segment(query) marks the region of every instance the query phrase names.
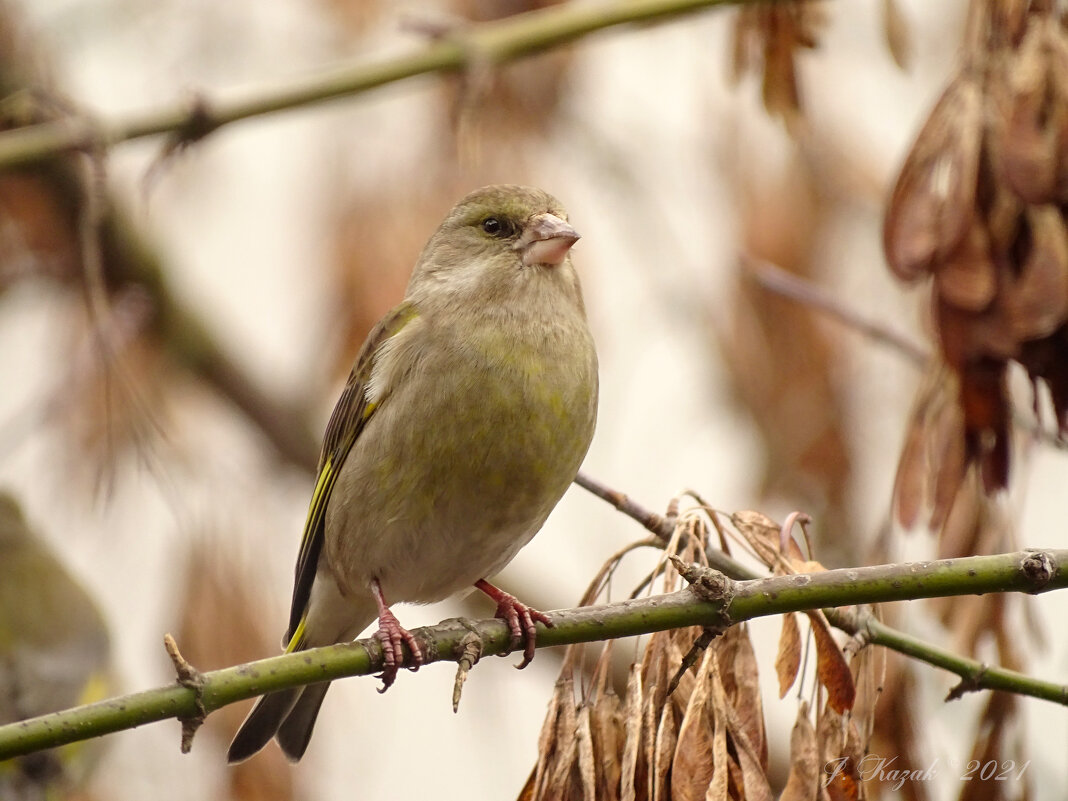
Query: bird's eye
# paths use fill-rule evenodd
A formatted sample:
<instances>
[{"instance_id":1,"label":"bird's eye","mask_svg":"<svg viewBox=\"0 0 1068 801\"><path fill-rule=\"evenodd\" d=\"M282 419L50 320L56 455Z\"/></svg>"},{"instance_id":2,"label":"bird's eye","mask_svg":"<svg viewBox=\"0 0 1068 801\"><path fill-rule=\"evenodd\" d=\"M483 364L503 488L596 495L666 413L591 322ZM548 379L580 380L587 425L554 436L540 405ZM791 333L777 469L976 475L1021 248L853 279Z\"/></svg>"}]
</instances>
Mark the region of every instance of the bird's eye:
<instances>
[{"instance_id":1,"label":"bird's eye","mask_svg":"<svg viewBox=\"0 0 1068 801\"><path fill-rule=\"evenodd\" d=\"M481 223L481 227L484 232L494 237L503 238L511 235L513 228L509 222L498 217L492 216L484 219Z\"/></svg>"}]
</instances>

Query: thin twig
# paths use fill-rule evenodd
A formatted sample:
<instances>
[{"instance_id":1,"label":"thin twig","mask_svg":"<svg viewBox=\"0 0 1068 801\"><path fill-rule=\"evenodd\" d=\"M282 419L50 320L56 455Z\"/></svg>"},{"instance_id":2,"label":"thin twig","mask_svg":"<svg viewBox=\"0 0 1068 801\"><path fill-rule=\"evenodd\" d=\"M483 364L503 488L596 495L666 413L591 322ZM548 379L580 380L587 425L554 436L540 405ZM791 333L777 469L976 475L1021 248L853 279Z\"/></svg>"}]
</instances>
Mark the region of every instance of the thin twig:
<instances>
[{"instance_id":1,"label":"thin twig","mask_svg":"<svg viewBox=\"0 0 1068 801\"><path fill-rule=\"evenodd\" d=\"M916 343L904 335L878 322L866 318L815 283L805 280L770 262L747 254L741 254L741 261L744 268L763 288L832 317L873 340L890 346L918 367L923 367L930 361L931 355L928 349Z\"/></svg>"},{"instance_id":2,"label":"thin twig","mask_svg":"<svg viewBox=\"0 0 1068 801\"><path fill-rule=\"evenodd\" d=\"M493 21L470 24L435 39L414 52L368 61L364 57L282 85L274 85L231 98L209 97L201 91L179 105L108 121L92 119L89 115L21 128L0 134L0 170L36 163L53 155L92 148L109 148L118 143L149 136L171 134L168 148L179 147L233 122L360 94L388 84L423 75L466 71L484 64L498 65L570 43L597 31L628 24L659 22L719 5L740 4L752 0L629 0L611 3L568 3L555 5Z\"/></svg>"},{"instance_id":3,"label":"thin twig","mask_svg":"<svg viewBox=\"0 0 1068 801\"><path fill-rule=\"evenodd\" d=\"M663 516L646 509L633 501L625 494L612 489L589 476L580 472L575 476L574 483L612 505L618 510L640 523L649 531L665 542L671 538L675 525L675 519L671 516Z\"/></svg>"},{"instance_id":4,"label":"thin twig","mask_svg":"<svg viewBox=\"0 0 1068 801\"><path fill-rule=\"evenodd\" d=\"M781 296L795 301L835 319L874 341L888 345L917 367L922 368L929 363L932 357L929 351L901 334L875 321L867 319L816 284L799 277L770 262L743 253L741 260L748 272L764 288ZM1068 450L1068 440L1058 432L1049 430L1038 420L1031 419L1013 407L1012 420L1015 425L1039 442L1061 450Z\"/></svg>"}]
</instances>

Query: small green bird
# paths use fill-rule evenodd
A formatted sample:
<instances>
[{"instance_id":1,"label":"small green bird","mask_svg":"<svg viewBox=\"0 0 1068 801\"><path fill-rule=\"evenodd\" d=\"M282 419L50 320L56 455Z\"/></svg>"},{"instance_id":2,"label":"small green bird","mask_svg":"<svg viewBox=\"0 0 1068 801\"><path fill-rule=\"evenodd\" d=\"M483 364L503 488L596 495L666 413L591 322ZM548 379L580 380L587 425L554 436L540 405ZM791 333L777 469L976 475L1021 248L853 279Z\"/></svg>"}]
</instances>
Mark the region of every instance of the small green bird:
<instances>
[{"instance_id":1,"label":"small green bird","mask_svg":"<svg viewBox=\"0 0 1068 801\"><path fill-rule=\"evenodd\" d=\"M524 666L534 657L535 620L548 623L547 617L487 582L535 535L573 480L592 440L597 408L597 359L570 250L579 237L558 201L541 190L513 185L483 187L459 201L429 240L415 267L403 301L377 324L366 340L328 424L298 559L286 652L352 640L377 617L384 655L383 690L393 682L408 645L416 669L424 658L417 640L400 625L388 606L394 602L432 603L473 585L497 602L497 615L510 623L514 647L525 637ZM258 701L232 742L227 757L231 763L250 757L275 736L287 758L298 761L304 753L329 682L267 694Z\"/></svg>"},{"instance_id":2,"label":"small green bird","mask_svg":"<svg viewBox=\"0 0 1068 801\"><path fill-rule=\"evenodd\" d=\"M104 699L112 686L110 642L105 620L87 591L71 576L48 546L32 531L14 497L0 490L0 725ZM21 757L0 764L0 799L23 801L41 801L54 798L80 785L87 778L100 752L99 743L77 743Z\"/></svg>"}]
</instances>

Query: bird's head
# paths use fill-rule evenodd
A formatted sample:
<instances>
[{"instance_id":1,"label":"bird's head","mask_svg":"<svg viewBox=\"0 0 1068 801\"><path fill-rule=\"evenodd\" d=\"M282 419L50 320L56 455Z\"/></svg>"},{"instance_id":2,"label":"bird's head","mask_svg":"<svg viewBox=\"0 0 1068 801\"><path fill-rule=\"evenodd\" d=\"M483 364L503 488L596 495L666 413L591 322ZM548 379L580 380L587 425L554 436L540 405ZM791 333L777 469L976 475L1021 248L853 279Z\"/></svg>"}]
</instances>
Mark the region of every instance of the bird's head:
<instances>
[{"instance_id":1,"label":"bird's head","mask_svg":"<svg viewBox=\"0 0 1068 801\"><path fill-rule=\"evenodd\" d=\"M555 285L578 288L568 253L580 236L568 221L566 212L556 199L539 189L515 185L494 185L477 190L464 198L455 206L428 242L413 274L408 294L422 289L485 293L488 301L499 291L527 286L546 277Z\"/></svg>"}]
</instances>

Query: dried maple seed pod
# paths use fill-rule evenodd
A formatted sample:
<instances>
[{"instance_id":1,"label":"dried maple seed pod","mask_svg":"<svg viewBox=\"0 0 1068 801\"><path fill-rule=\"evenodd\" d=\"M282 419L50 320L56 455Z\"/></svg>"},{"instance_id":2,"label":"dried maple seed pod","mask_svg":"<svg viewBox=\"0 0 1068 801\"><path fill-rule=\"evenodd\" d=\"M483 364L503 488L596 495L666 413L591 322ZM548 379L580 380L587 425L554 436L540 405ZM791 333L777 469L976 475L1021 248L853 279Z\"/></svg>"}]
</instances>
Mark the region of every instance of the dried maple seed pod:
<instances>
[{"instance_id":1,"label":"dried maple seed pod","mask_svg":"<svg viewBox=\"0 0 1068 801\"><path fill-rule=\"evenodd\" d=\"M981 88L976 77L969 72L961 72L952 81L939 100L908 154L890 199L884 225L884 248L890 268L902 280L913 281L932 271L943 259L957 248L968 232L974 213L983 129Z\"/></svg>"},{"instance_id":2,"label":"dried maple seed pod","mask_svg":"<svg viewBox=\"0 0 1068 801\"><path fill-rule=\"evenodd\" d=\"M1055 19L1035 17L1031 20L1019 49L1006 62L1008 101L1004 120L999 121L998 149L1000 154L1000 177L1021 199L1034 204L1065 202L1068 198L1068 68L1068 44L1064 30Z\"/></svg>"},{"instance_id":3,"label":"dried maple seed pod","mask_svg":"<svg viewBox=\"0 0 1068 801\"><path fill-rule=\"evenodd\" d=\"M1018 249L1020 256L1017 275L1003 288L1000 300L1013 335L1021 343L1047 337L1068 321L1068 234L1063 217L1053 206L1028 207L1019 238L1025 240Z\"/></svg>"}]
</instances>

